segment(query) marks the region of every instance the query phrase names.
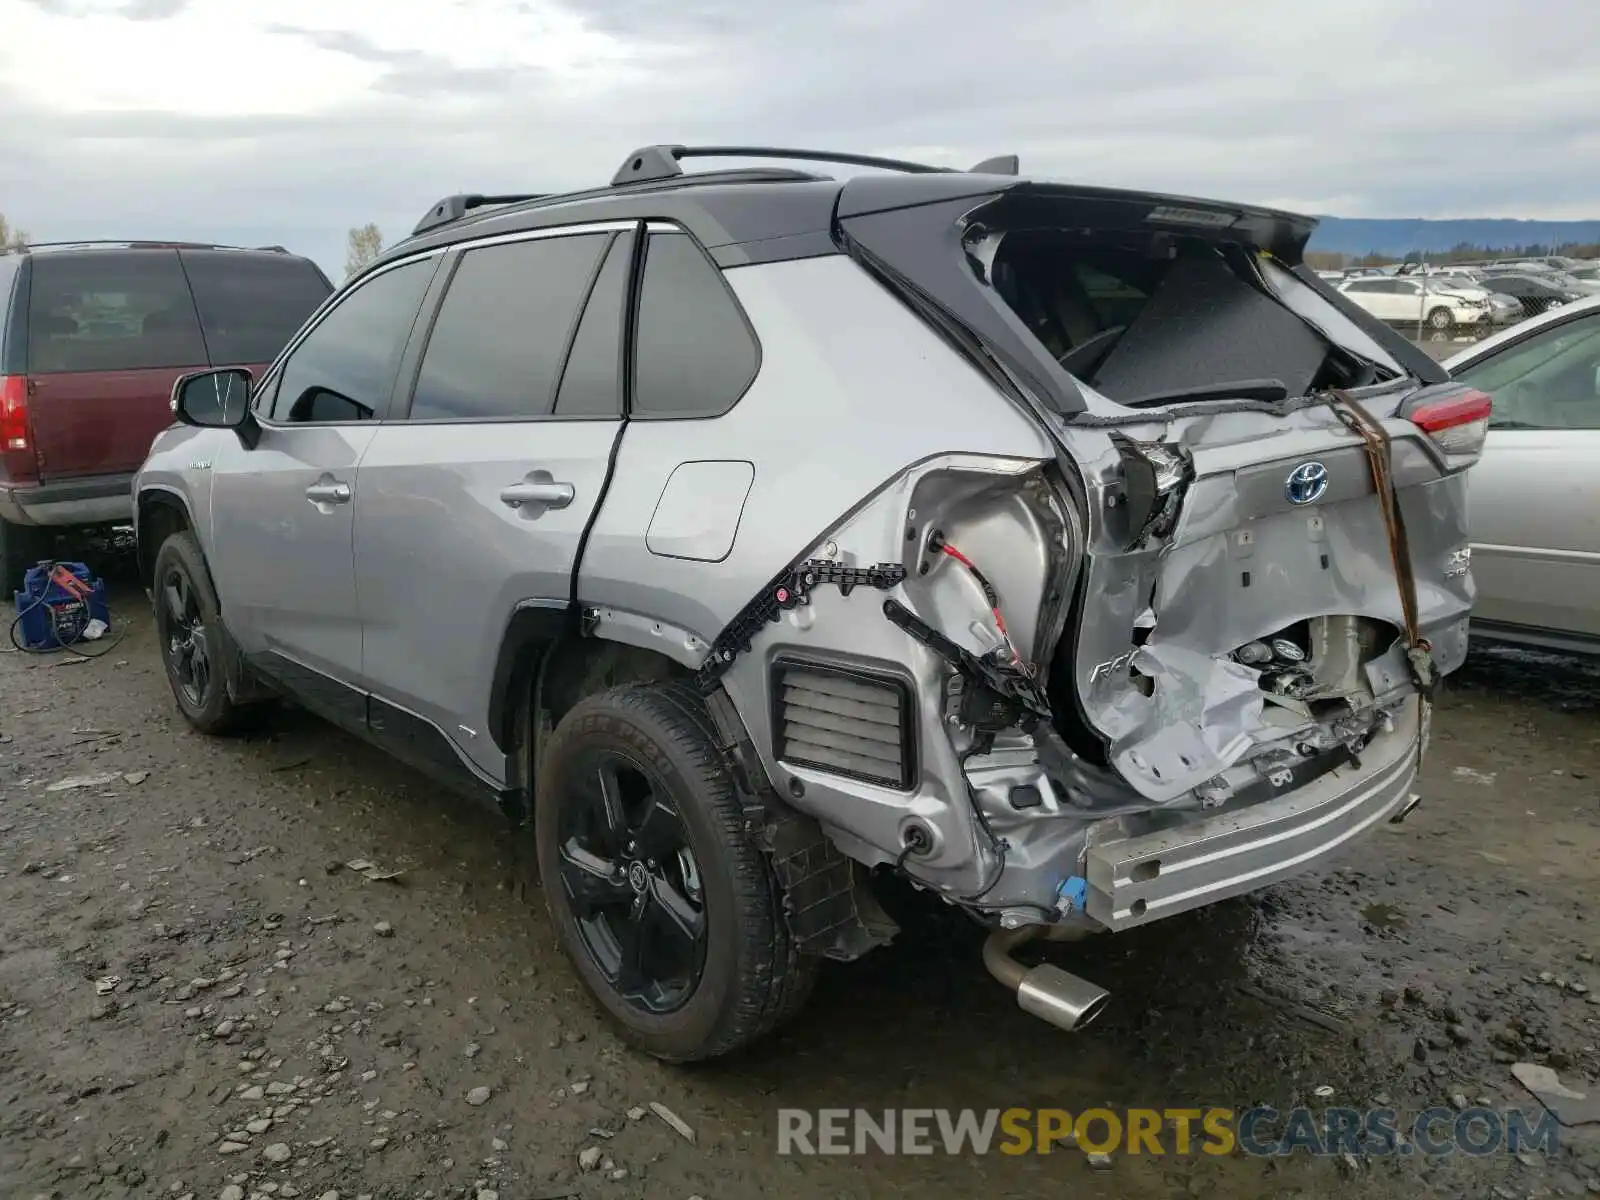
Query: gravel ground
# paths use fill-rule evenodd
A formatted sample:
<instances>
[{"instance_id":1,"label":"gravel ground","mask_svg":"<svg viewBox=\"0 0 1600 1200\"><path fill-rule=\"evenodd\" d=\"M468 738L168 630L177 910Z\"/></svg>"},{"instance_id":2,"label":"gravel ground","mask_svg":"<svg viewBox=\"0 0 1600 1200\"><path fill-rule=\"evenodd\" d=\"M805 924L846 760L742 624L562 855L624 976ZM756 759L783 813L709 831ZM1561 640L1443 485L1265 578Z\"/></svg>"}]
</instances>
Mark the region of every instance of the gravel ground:
<instances>
[{"instance_id":1,"label":"gravel ground","mask_svg":"<svg viewBox=\"0 0 1600 1200\"><path fill-rule=\"evenodd\" d=\"M777 1039L733 1063L673 1069L633 1054L609 1033L561 960L515 841L497 821L314 719L287 709L250 741L208 741L186 730L169 698L143 601L122 574L113 602L126 639L97 661L0 654L0 1196L372 1197L877 1198L1267 1196L1577 1196L1600 1191L1600 1127L1567 1130L1558 1156L1380 1160L1121 1157L1099 1172L1071 1147L1046 1156L779 1158L777 1107L1008 1106L1384 1104L1411 1111L1453 1098L1535 1108L1508 1072L1511 1061L1547 1062L1580 1086L1600 1080L1600 883L1600 670L1562 660L1480 652L1443 694L1421 807L1404 826L1382 828L1335 868L1251 898L1059 953L1058 959L1114 991L1113 1008L1088 1032L1066 1036L1023 1014L979 965L979 932L963 919L891 892L906 931L894 946L850 967L830 968L807 1015ZM654 1101L688 1125L688 1139L645 1106ZM353 861L401 875L372 880Z\"/></svg>"}]
</instances>

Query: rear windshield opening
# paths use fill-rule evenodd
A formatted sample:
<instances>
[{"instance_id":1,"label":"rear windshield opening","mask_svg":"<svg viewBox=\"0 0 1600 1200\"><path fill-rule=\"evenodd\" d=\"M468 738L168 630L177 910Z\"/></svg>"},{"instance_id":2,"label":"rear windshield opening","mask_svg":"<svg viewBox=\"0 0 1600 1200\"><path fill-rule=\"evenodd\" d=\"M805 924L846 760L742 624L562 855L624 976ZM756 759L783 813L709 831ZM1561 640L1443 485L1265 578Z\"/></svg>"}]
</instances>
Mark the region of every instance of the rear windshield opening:
<instances>
[{"instance_id":1,"label":"rear windshield opening","mask_svg":"<svg viewBox=\"0 0 1600 1200\"><path fill-rule=\"evenodd\" d=\"M1360 387L1377 377L1372 366L1332 343L1275 298L1257 271L1255 253L1245 245L1169 235L1057 230L1025 230L1001 236L989 270L993 285L1046 351L1068 372L1115 401L1134 405L1168 400L1246 398L1273 401L1329 387Z\"/></svg>"}]
</instances>

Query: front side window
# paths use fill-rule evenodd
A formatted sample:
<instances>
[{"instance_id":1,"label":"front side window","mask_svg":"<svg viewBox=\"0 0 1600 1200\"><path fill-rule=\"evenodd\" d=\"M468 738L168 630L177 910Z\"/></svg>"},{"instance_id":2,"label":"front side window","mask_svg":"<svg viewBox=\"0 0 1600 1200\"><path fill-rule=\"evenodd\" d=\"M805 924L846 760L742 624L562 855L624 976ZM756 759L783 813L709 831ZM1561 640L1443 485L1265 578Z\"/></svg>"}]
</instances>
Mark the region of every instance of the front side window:
<instances>
[{"instance_id":1,"label":"front side window","mask_svg":"<svg viewBox=\"0 0 1600 1200\"><path fill-rule=\"evenodd\" d=\"M175 250L97 250L84 252L37 253L33 256L29 316L29 369L36 374L208 366L209 362L194 303Z\"/></svg>"},{"instance_id":2,"label":"front side window","mask_svg":"<svg viewBox=\"0 0 1600 1200\"><path fill-rule=\"evenodd\" d=\"M1497 353L1453 373L1454 378L1492 396L1491 429L1600 429L1600 312L1541 331Z\"/></svg>"},{"instance_id":3,"label":"front side window","mask_svg":"<svg viewBox=\"0 0 1600 1200\"><path fill-rule=\"evenodd\" d=\"M422 358L409 415L409 420L517 420L551 415L566 353L575 335L579 314L612 234L598 233L544 238L478 248L465 252L449 285Z\"/></svg>"},{"instance_id":4,"label":"front side window","mask_svg":"<svg viewBox=\"0 0 1600 1200\"><path fill-rule=\"evenodd\" d=\"M342 299L295 348L282 367L272 406L272 419L285 423L318 423L369 420L386 413L399 361L438 260L428 257L376 274Z\"/></svg>"}]
</instances>

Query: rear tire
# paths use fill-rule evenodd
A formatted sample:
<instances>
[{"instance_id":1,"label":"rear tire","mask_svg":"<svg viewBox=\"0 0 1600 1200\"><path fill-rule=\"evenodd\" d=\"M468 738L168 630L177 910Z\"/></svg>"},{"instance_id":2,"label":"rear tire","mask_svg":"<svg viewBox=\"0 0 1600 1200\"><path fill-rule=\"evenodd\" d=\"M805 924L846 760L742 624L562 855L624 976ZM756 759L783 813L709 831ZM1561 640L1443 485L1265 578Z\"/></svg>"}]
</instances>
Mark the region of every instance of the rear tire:
<instances>
[{"instance_id":1,"label":"rear tire","mask_svg":"<svg viewBox=\"0 0 1600 1200\"><path fill-rule=\"evenodd\" d=\"M1429 327L1437 331L1448 331L1454 326L1454 317L1448 308L1441 306L1435 308L1428 313L1426 320Z\"/></svg>"},{"instance_id":2,"label":"rear tire","mask_svg":"<svg viewBox=\"0 0 1600 1200\"><path fill-rule=\"evenodd\" d=\"M183 530L167 537L157 553L151 575L157 640L173 695L184 718L194 729L211 736L238 732L256 710L235 703L229 695L224 640L227 636L220 619L219 608L202 553L192 533Z\"/></svg>"},{"instance_id":3,"label":"rear tire","mask_svg":"<svg viewBox=\"0 0 1600 1200\"><path fill-rule=\"evenodd\" d=\"M18 525L0 519L0 586L4 586L5 600L9 602L13 593L21 588L26 571L48 556L53 548L53 529Z\"/></svg>"},{"instance_id":4,"label":"rear tire","mask_svg":"<svg viewBox=\"0 0 1600 1200\"><path fill-rule=\"evenodd\" d=\"M667 1062L701 1061L728 1054L766 1035L796 1013L809 995L820 962L797 951L783 920L781 894L766 857L747 828L740 797L717 747L713 725L698 694L681 683L622 686L584 699L562 718L543 756L535 800L534 831L542 888L560 942L585 986L631 1044Z\"/></svg>"}]
</instances>

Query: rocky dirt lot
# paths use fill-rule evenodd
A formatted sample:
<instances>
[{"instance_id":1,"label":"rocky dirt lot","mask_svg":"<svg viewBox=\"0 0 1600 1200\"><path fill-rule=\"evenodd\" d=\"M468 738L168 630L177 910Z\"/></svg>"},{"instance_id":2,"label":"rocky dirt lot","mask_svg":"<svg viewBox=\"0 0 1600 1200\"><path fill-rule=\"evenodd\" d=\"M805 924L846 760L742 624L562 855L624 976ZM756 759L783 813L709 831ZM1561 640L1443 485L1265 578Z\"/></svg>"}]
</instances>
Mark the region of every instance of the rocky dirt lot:
<instances>
[{"instance_id":1,"label":"rocky dirt lot","mask_svg":"<svg viewBox=\"0 0 1600 1200\"><path fill-rule=\"evenodd\" d=\"M895 891L888 898L906 927L896 945L852 967L831 968L805 1017L760 1052L715 1067L669 1068L628 1051L606 1030L559 956L514 840L499 823L312 718L286 710L250 741L207 741L186 730L171 703L143 601L124 575L113 596L126 639L96 661L0 654L0 1196L327 1198L784 1197L799 1200L1053 1196L1579 1196L1600 1191L1600 1126L1564 1130L1559 1154L1436 1159L1119 1157L1100 1170L1072 1147L1046 1156L779 1158L776 1109L849 1107L1386 1105L1413 1112L1433 1104L1538 1107L1509 1074L1514 1061L1545 1062L1578 1087L1600 1081L1600 784L1600 671L1562 661L1480 654L1443 694L1422 806L1406 824L1377 832L1335 868L1256 897L1058 954L1115 994L1109 1014L1083 1034L1066 1036L1023 1014L980 967L978 929Z\"/></svg>"}]
</instances>

